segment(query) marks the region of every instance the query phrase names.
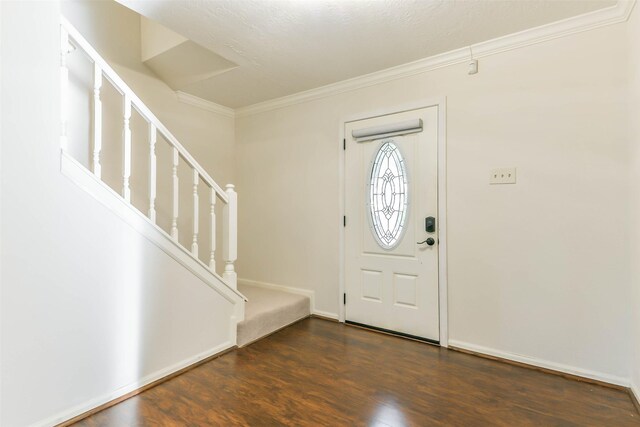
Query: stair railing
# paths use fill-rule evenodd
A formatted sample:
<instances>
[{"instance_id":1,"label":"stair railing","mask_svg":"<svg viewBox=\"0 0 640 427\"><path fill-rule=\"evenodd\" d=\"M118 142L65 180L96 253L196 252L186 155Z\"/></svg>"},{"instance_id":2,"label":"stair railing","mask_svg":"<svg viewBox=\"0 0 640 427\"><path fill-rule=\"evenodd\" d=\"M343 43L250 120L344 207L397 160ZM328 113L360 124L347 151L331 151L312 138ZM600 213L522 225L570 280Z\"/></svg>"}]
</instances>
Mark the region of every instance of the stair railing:
<instances>
[{"instance_id":1,"label":"stair railing","mask_svg":"<svg viewBox=\"0 0 640 427\"><path fill-rule=\"evenodd\" d=\"M60 58L61 76L61 147L64 152L68 147L68 125L69 73L66 58L73 48L81 48L93 63L92 130L92 149L90 154L92 171L97 178L101 180L101 171L100 156L102 148L102 104L100 98L103 78L107 79L122 96L123 102L123 136L122 141L123 155L121 196L132 208L130 183L132 154L130 120L133 106L148 124L149 170L148 191L149 195L147 219L156 225L156 177L157 173L156 156L157 134L161 134L172 148L172 212L170 236L174 241L215 274L216 228L215 206L217 197L225 204L223 210L223 257L225 265L222 277L229 287L237 290L237 277L234 264L237 258L237 194L231 184L222 189L184 147L86 40L65 18L61 16L61 54ZM190 248L186 248L178 242L179 191L178 166L180 157L193 171L193 234ZM199 222L199 210L198 185L201 178L209 190L209 197L211 228L210 237L210 251L208 265L198 259Z\"/></svg>"}]
</instances>

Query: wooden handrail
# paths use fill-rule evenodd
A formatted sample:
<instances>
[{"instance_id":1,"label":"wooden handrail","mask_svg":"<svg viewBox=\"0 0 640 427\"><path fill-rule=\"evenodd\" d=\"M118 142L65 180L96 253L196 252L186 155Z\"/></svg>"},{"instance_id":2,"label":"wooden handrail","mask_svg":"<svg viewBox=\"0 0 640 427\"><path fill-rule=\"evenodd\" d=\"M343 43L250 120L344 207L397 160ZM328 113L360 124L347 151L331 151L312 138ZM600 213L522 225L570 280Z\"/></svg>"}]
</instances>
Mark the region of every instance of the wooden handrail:
<instances>
[{"instance_id":1,"label":"wooden handrail","mask_svg":"<svg viewBox=\"0 0 640 427\"><path fill-rule=\"evenodd\" d=\"M176 148L182 157L192 168L196 170L205 183L211 188L215 190L218 196L224 203L229 203L225 190L217 184L175 137L159 120L144 103L101 56L97 52L66 18L61 17L62 24L72 41L88 55L94 63L98 65L104 75L111 83L123 96L128 97L137 110L146 120L154 125L159 133L163 135L169 144Z\"/></svg>"},{"instance_id":2,"label":"wooden handrail","mask_svg":"<svg viewBox=\"0 0 640 427\"><path fill-rule=\"evenodd\" d=\"M160 133L170 145L172 152L172 212L170 234L175 243L181 246L178 238L179 190L178 165L181 156L192 170L193 230L190 249L185 248L193 257L215 274L216 233L215 212L216 197L224 201L223 212L223 259L225 263L223 278L227 285L237 292L237 277L234 265L237 258L237 195L232 184L227 185L226 190L219 186L132 90L65 17L61 17L61 53L60 62L62 95L61 100L61 144L63 151L67 149L68 137L68 70L66 59L72 45L82 50L93 63L93 133L93 149L90 155L94 175L101 180L100 156L103 144L102 137L102 103L100 99L104 76L123 97L122 136L122 188L121 195L125 202L131 205L132 142L131 125L132 107L138 112L148 124L149 174L149 207L147 219L156 225L156 198L157 160L156 156L157 134ZM210 200L211 242L208 265L199 260L199 206L198 183L201 178L211 191Z\"/></svg>"}]
</instances>

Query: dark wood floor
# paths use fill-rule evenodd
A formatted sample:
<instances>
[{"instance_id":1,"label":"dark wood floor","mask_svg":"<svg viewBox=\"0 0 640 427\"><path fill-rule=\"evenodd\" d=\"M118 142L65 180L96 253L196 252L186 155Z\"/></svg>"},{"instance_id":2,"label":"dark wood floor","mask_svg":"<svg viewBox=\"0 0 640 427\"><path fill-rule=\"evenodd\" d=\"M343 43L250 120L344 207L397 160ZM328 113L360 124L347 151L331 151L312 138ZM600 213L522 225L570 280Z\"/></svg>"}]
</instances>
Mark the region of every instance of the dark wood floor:
<instances>
[{"instance_id":1,"label":"dark wood floor","mask_svg":"<svg viewBox=\"0 0 640 427\"><path fill-rule=\"evenodd\" d=\"M247 347L227 354L80 422L75 426L275 426L284 425L307 426L612 426L639 426L640 418L626 392L594 385L524 368L318 319L307 319Z\"/></svg>"}]
</instances>

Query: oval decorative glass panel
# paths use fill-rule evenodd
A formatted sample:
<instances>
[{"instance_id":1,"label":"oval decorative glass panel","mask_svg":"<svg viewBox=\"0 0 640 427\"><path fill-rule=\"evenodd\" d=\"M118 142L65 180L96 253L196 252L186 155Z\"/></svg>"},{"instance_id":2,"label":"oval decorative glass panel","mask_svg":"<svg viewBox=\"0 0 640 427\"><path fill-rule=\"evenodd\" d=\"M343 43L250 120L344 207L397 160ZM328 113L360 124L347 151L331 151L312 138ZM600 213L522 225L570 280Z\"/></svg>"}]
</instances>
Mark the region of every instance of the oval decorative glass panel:
<instances>
[{"instance_id":1,"label":"oval decorative glass panel","mask_svg":"<svg viewBox=\"0 0 640 427\"><path fill-rule=\"evenodd\" d=\"M408 199L407 188L407 176L404 159L398 148L392 140L385 140L376 154L373 162L370 180L369 203L371 223L374 235L379 245L385 249L392 249L398 244L405 228L405 223L407 215Z\"/></svg>"}]
</instances>

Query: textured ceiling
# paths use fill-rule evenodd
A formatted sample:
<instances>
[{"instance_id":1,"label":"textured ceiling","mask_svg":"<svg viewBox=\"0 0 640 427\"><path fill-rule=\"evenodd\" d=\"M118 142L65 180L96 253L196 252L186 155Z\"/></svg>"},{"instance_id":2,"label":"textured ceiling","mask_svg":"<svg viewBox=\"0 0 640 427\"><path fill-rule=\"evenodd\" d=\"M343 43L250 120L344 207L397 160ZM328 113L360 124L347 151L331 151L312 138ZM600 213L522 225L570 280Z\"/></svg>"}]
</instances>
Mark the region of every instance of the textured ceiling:
<instances>
[{"instance_id":1,"label":"textured ceiling","mask_svg":"<svg viewBox=\"0 0 640 427\"><path fill-rule=\"evenodd\" d=\"M310 89L416 60L540 25L616 4L615 0L363 0L154 0L117 0L122 4L196 42L239 66L231 70L187 87L184 91L220 104L236 108Z\"/></svg>"}]
</instances>

